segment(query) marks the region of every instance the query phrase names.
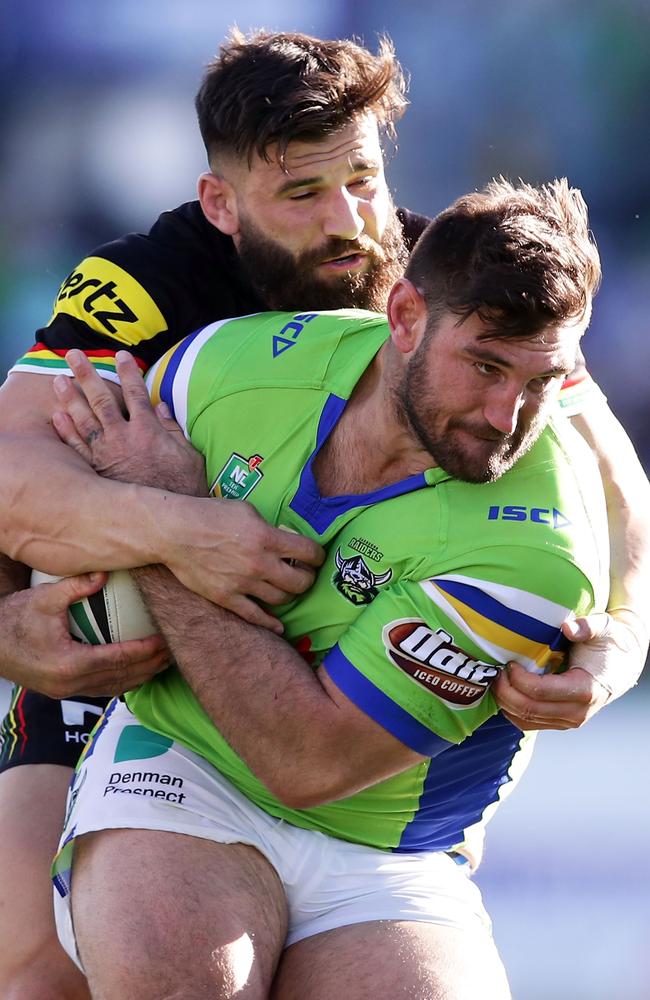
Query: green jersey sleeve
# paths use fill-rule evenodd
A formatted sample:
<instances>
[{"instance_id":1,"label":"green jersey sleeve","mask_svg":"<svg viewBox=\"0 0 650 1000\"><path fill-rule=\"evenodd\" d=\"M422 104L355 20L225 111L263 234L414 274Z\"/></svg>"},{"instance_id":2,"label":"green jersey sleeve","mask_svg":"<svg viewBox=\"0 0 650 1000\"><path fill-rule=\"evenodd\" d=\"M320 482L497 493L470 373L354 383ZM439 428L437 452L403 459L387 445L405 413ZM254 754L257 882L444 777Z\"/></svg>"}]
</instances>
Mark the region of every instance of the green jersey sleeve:
<instances>
[{"instance_id":1,"label":"green jersey sleeve","mask_svg":"<svg viewBox=\"0 0 650 1000\"><path fill-rule=\"evenodd\" d=\"M351 625L323 661L329 675L348 698L392 734L416 751L431 757L447 745L460 743L498 710L489 688L501 668L510 660L520 661L529 671L544 672L562 668L566 645L559 626L574 611L584 613L593 606L593 592L589 581L575 565L554 553L520 547L491 549L491 564L479 557L474 565L461 565L419 582L403 581L383 590ZM535 582L552 580L555 602L541 595L549 586L535 588Z\"/></svg>"}]
</instances>

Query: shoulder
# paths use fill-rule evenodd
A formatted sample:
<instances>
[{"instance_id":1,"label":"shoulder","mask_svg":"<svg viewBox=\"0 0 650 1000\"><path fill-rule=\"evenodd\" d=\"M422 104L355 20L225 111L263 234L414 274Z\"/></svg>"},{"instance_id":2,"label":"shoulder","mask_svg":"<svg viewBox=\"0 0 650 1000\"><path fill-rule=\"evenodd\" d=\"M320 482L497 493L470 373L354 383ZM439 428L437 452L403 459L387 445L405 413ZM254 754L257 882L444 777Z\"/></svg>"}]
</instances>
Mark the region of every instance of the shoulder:
<instances>
[{"instance_id":1,"label":"shoulder","mask_svg":"<svg viewBox=\"0 0 650 1000\"><path fill-rule=\"evenodd\" d=\"M205 219L198 202L189 202L161 214L148 233L131 232L94 250L87 260L100 259L109 262L130 274L152 292L170 281L178 284L195 275L198 266L200 275L206 268L212 269L217 261L224 264L231 258L236 258L232 240L221 233Z\"/></svg>"},{"instance_id":2,"label":"shoulder","mask_svg":"<svg viewBox=\"0 0 650 1000\"><path fill-rule=\"evenodd\" d=\"M232 239L221 233L205 219L198 202L190 202L162 214L148 233L133 232L97 248L77 265L64 281L58 293L48 324L36 333L37 351L44 355L44 365L57 365L67 350L75 346L94 355L111 355L119 348L130 350L136 355L144 368L148 367L172 345L191 332L220 317L241 315L262 308L242 277L238 257Z\"/></svg>"},{"instance_id":3,"label":"shoulder","mask_svg":"<svg viewBox=\"0 0 650 1000\"><path fill-rule=\"evenodd\" d=\"M240 383L259 387L304 380L316 384L346 365L350 353L358 358L358 364L365 365L386 335L386 320L382 315L358 310L339 310L328 312L262 312L219 320L198 330L173 347L156 365L158 375L165 368L179 370L181 357L186 373L193 371L194 376L219 371L221 378L233 377Z\"/></svg>"}]
</instances>

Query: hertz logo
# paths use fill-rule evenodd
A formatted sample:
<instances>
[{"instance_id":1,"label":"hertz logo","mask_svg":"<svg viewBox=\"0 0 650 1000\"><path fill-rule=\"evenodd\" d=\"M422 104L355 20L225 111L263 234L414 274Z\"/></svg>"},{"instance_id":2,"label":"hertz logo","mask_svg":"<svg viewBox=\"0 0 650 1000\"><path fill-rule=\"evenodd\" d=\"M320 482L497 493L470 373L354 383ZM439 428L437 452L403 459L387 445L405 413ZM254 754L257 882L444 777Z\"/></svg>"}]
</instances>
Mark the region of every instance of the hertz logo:
<instances>
[{"instance_id":1,"label":"hertz logo","mask_svg":"<svg viewBox=\"0 0 650 1000\"><path fill-rule=\"evenodd\" d=\"M87 313L93 315L96 320L101 323L107 332L114 334L118 331L115 322L135 323L138 319L137 315L118 295L116 291L116 285L114 281L103 282L96 278L85 278L82 272L78 271L72 273L65 281L62 286L57 299L57 304L64 300L83 295L81 302L83 310ZM104 308L108 303L102 299L115 304L113 309Z\"/></svg>"},{"instance_id":2,"label":"hertz logo","mask_svg":"<svg viewBox=\"0 0 650 1000\"><path fill-rule=\"evenodd\" d=\"M113 262L97 257L89 257L64 280L57 298L52 319L58 314L64 313L82 321L92 329L130 346L151 338L168 328L162 314L148 292L129 274Z\"/></svg>"}]
</instances>

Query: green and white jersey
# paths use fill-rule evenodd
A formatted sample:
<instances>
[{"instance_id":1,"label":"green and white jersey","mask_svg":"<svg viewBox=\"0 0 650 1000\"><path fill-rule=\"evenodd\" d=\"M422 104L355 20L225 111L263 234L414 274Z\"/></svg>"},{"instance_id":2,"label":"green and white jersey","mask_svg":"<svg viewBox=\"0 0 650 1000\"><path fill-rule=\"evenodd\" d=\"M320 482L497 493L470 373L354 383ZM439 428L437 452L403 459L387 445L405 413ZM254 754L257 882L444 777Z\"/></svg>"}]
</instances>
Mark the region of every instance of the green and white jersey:
<instances>
[{"instance_id":1,"label":"green and white jersey","mask_svg":"<svg viewBox=\"0 0 650 1000\"><path fill-rule=\"evenodd\" d=\"M404 743L430 760L341 801L300 811L279 803L226 743L176 670L168 671L126 697L141 723L205 756L258 806L299 826L381 848L398 850L459 849L469 828L481 823L518 771L530 740L499 714L489 686L503 664L513 657L535 671L558 668L564 653L559 626L571 611L581 614L605 605L608 585L607 528L598 472L585 444L560 415L518 465L493 485L467 485L437 467L368 494L321 497L312 469L315 456L340 417L353 388L388 335L384 317L355 311L313 314L267 313L216 323L185 339L158 362L147 379L154 400L164 399L194 445L205 455L208 479L214 496L249 500L267 520L313 537L326 548L327 558L310 592L280 610L286 636L315 667L322 662L337 685L358 707Z\"/></svg>"}]
</instances>

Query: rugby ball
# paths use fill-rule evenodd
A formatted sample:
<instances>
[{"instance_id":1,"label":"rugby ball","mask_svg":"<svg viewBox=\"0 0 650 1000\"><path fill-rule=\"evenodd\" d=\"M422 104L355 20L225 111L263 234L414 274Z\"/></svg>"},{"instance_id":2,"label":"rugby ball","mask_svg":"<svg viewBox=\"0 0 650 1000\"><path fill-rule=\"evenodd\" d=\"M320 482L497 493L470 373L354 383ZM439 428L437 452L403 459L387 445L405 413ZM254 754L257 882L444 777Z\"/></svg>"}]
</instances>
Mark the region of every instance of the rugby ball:
<instances>
[{"instance_id":1,"label":"rugby ball","mask_svg":"<svg viewBox=\"0 0 650 1000\"><path fill-rule=\"evenodd\" d=\"M110 572L107 583L101 590L70 605L68 613L70 634L79 641L90 644L105 644L150 636L158 631L135 583L127 569ZM33 570L30 585L55 582L63 578Z\"/></svg>"}]
</instances>

